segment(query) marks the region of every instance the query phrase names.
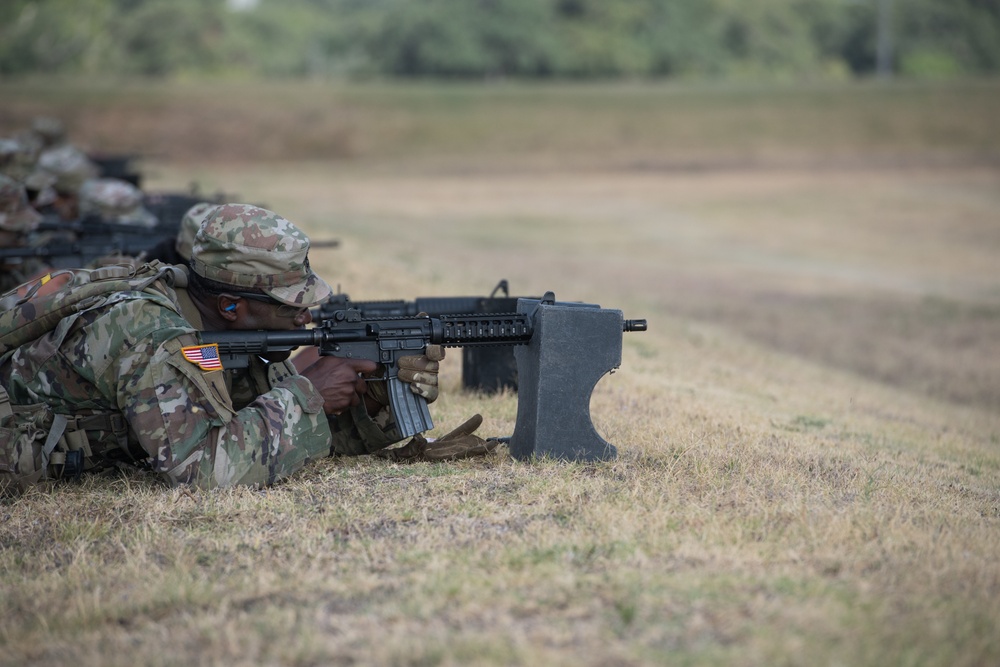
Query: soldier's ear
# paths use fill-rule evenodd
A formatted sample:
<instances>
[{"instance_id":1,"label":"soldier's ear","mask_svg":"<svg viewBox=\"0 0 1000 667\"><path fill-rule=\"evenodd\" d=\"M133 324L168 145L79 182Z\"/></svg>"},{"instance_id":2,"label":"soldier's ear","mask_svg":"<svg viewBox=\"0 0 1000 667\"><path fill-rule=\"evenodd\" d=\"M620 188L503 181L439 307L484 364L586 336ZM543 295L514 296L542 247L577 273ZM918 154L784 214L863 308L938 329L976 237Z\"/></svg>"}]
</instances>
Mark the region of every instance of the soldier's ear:
<instances>
[{"instance_id":1,"label":"soldier's ear","mask_svg":"<svg viewBox=\"0 0 1000 667\"><path fill-rule=\"evenodd\" d=\"M230 322L235 321L239 315L239 304L240 298L225 294L217 296L217 308L221 317Z\"/></svg>"}]
</instances>

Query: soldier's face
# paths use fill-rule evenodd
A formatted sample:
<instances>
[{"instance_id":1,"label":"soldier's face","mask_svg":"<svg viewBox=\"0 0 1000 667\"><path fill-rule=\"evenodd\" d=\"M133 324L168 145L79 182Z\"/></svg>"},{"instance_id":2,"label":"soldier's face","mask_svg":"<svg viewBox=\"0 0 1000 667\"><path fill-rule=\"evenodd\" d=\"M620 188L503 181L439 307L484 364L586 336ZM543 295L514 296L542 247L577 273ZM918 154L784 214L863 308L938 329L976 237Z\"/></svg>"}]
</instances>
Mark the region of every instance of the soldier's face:
<instances>
[{"instance_id":1,"label":"soldier's face","mask_svg":"<svg viewBox=\"0 0 1000 667\"><path fill-rule=\"evenodd\" d=\"M247 299L243 317L240 322L239 328L243 329L266 330L292 330L302 328L312 322L312 317L308 308L296 308L288 306Z\"/></svg>"},{"instance_id":2,"label":"soldier's face","mask_svg":"<svg viewBox=\"0 0 1000 667\"><path fill-rule=\"evenodd\" d=\"M243 299L245 306L242 310L236 328L246 330L289 330L300 329L311 322L312 318L308 308L298 309L287 306L248 299ZM280 352L263 355L270 362L276 362L285 361L290 356L290 352Z\"/></svg>"}]
</instances>

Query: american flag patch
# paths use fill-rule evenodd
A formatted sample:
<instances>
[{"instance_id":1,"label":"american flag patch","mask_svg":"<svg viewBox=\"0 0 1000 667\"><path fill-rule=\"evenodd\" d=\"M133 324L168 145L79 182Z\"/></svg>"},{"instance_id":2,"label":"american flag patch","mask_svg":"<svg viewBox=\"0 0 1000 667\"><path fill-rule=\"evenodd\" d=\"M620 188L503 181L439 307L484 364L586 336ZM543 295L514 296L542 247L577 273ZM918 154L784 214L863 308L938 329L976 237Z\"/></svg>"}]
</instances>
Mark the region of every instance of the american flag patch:
<instances>
[{"instance_id":1,"label":"american flag patch","mask_svg":"<svg viewBox=\"0 0 1000 667\"><path fill-rule=\"evenodd\" d=\"M190 362L198 365L200 369L205 371L222 370L223 366L219 357L218 348L218 344L208 344L206 345L183 347L181 350L185 359Z\"/></svg>"}]
</instances>

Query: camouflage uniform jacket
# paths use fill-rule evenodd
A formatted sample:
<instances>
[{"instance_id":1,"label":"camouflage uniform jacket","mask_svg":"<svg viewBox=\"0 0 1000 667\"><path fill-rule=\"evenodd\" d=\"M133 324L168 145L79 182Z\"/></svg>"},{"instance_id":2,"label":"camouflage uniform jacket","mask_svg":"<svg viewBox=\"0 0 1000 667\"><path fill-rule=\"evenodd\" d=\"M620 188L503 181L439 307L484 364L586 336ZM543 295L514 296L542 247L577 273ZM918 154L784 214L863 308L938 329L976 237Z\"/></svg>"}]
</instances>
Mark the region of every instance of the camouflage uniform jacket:
<instances>
[{"instance_id":1,"label":"camouflage uniform jacket","mask_svg":"<svg viewBox=\"0 0 1000 667\"><path fill-rule=\"evenodd\" d=\"M297 374L290 362L260 364L237 376L233 371L204 371L184 358L180 348L200 344L196 333L202 322L185 290L176 289L174 298L148 292L121 292L104 305L63 319L55 330L0 357L0 381L16 405L46 403L56 414L77 415L119 413L126 419L129 456L165 476L172 484L190 484L204 488L242 484L266 485L292 474L310 460L334 454L365 454L397 441L391 419L380 429L361 407L330 419L323 413L323 400L308 379ZM88 468L121 455L119 441L109 432L87 432L94 454Z\"/></svg>"}]
</instances>

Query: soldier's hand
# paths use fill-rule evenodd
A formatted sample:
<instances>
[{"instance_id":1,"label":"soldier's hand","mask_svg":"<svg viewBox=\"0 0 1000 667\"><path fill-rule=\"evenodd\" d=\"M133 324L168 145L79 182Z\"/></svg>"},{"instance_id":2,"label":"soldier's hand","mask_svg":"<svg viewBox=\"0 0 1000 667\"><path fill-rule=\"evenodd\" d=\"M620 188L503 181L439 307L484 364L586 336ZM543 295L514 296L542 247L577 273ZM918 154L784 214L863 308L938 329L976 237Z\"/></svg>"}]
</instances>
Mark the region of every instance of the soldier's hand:
<instances>
[{"instance_id":1,"label":"soldier's hand","mask_svg":"<svg viewBox=\"0 0 1000 667\"><path fill-rule=\"evenodd\" d=\"M429 404L435 401L439 394L438 383L439 361L445 358L445 349L439 345L428 345L423 355L415 355L400 357L398 361L398 379L409 384L412 392L426 399Z\"/></svg>"},{"instance_id":2,"label":"soldier's hand","mask_svg":"<svg viewBox=\"0 0 1000 667\"><path fill-rule=\"evenodd\" d=\"M315 346L304 346L289 359L300 374L307 368L321 358L319 348Z\"/></svg>"},{"instance_id":3,"label":"soldier's hand","mask_svg":"<svg viewBox=\"0 0 1000 667\"><path fill-rule=\"evenodd\" d=\"M361 397L366 391L366 382L362 375L374 372L378 366L375 362L362 359L348 359L332 356L321 356L310 364L298 369L299 373L311 381L324 400L324 411L328 414L338 414L360 403Z\"/></svg>"}]
</instances>

